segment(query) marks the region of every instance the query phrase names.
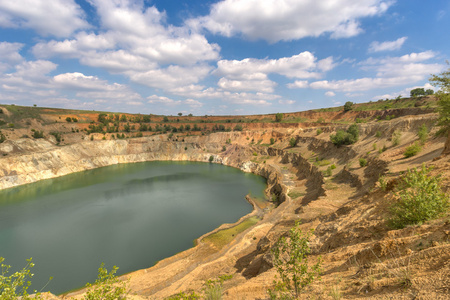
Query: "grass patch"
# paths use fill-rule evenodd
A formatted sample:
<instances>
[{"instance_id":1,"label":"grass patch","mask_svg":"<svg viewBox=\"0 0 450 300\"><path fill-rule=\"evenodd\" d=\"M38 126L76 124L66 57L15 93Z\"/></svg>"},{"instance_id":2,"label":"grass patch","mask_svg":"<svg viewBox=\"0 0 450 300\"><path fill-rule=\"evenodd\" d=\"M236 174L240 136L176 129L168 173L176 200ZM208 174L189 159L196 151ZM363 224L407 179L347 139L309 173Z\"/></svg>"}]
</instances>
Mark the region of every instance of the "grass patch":
<instances>
[{"instance_id":1,"label":"grass patch","mask_svg":"<svg viewBox=\"0 0 450 300\"><path fill-rule=\"evenodd\" d=\"M220 249L232 241L235 237L235 236L249 228L257 223L260 219L254 216L246 219L237 225L227 229L221 230L208 236L203 239L202 241L212 243L216 247Z\"/></svg>"},{"instance_id":2,"label":"grass patch","mask_svg":"<svg viewBox=\"0 0 450 300\"><path fill-rule=\"evenodd\" d=\"M288 196L293 199L299 198L300 197L306 195L306 193L304 192L294 191L292 191L288 193Z\"/></svg>"}]
</instances>

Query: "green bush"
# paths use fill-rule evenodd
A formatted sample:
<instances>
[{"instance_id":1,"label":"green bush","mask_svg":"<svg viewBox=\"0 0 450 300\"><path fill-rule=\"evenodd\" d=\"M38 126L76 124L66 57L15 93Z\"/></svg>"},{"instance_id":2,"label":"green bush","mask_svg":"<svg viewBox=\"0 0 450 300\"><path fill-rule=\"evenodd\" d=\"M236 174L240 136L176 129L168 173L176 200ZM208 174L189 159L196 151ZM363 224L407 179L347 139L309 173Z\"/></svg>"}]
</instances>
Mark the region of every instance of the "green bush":
<instances>
[{"instance_id":1,"label":"green bush","mask_svg":"<svg viewBox=\"0 0 450 300\"><path fill-rule=\"evenodd\" d=\"M328 177L332 176L332 171L333 169L330 165L324 172L323 170L323 175L324 177Z\"/></svg>"},{"instance_id":2,"label":"green bush","mask_svg":"<svg viewBox=\"0 0 450 300\"><path fill-rule=\"evenodd\" d=\"M397 130L395 130L391 137L392 145L395 146L399 145L400 143L401 136L401 132Z\"/></svg>"},{"instance_id":3,"label":"green bush","mask_svg":"<svg viewBox=\"0 0 450 300\"><path fill-rule=\"evenodd\" d=\"M112 270L108 274L108 270L105 268L103 262L98 270L98 275L97 279L94 284L87 283L86 287L88 288L86 293L84 296L84 300L109 300L126 299L126 295L128 294L127 286L127 282L121 282L121 284L115 274L119 268L114 265Z\"/></svg>"},{"instance_id":4,"label":"green bush","mask_svg":"<svg viewBox=\"0 0 450 300\"><path fill-rule=\"evenodd\" d=\"M214 157L212 154L209 158L209 162L213 162L214 158Z\"/></svg>"},{"instance_id":5,"label":"green bush","mask_svg":"<svg viewBox=\"0 0 450 300\"><path fill-rule=\"evenodd\" d=\"M380 136L381 138L381 131L377 131L375 135L375 137L379 138Z\"/></svg>"},{"instance_id":6,"label":"green bush","mask_svg":"<svg viewBox=\"0 0 450 300\"><path fill-rule=\"evenodd\" d=\"M391 226L395 228L402 228L408 225L419 224L438 217L448 211L450 205L448 196L442 191L441 184L441 180L440 176L433 176L429 175L431 169L422 164L421 168L410 169L402 176L398 185L395 190L395 194L397 201L392 204L389 209L392 216L388 221Z\"/></svg>"},{"instance_id":7,"label":"green bush","mask_svg":"<svg viewBox=\"0 0 450 300\"><path fill-rule=\"evenodd\" d=\"M428 138L428 129L424 123L419 129L418 134L420 142L423 146L425 144Z\"/></svg>"},{"instance_id":8,"label":"green bush","mask_svg":"<svg viewBox=\"0 0 450 300\"><path fill-rule=\"evenodd\" d=\"M32 297L28 293L28 289L31 284L30 279L35 275L31 273L31 268L35 267L31 258L27 260L27 265L23 269L12 274L8 276L8 273L11 267L11 266L3 264L4 258L0 256L0 262L2 271L0 275L0 299L9 300L21 299L24 300L39 299L43 299L39 293Z\"/></svg>"},{"instance_id":9,"label":"green bush","mask_svg":"<svg viewBox=\"0 0 450 300\"><path fill-rule=\"evenodd\" d=\"M72 122L72 118L70 117L66 117L66 122L70 122L68 123Z\"/></svg>"},{"instance_id":10,"label":"green bush","mask_svg":"<svg viewBox=\"0 0 450 300\"><path fill-rule=\"evenodd\" d=\"M296 138L292 137L291 137L289 141L289 145L292 147L295 147L297 144L297 142Z\"/></svg>"},{"instance_id":11,"label":"green bush","mask_svg":"<svg viewBox=\"0 0 450 300\"><path fill-rule=\"evenodd\" d=\"M367 159L364 158L360 158L359 161L359 163L361 167L365 167L367 164Z\"/></svg>"},{"instance_id":12,"label":"green bush","mask_svg":"<svg viewBox=\"0 0 450 300\"><path fill-rule=\"evenodd\" d=\"M407 158L414 156L420 152L421 150L421 145L417 142L407 147L403 155Z\"/></svg>"},{"instance_id":13,"label":"green bush","mask_svg":"<svg viewBox=\"0 0 450 300\"><path fill-rule=\"evenodd\" d=\"M275 143L275 139L273 138L271 138L270 141L270 145L273 145Z\"/></svg>"},{"instance_id":14,"label":"green bush","mask_svg":"<svg viewBox=\"0 0 450 300\"><path fill-rule=\"evenodd\" d=\"M271 299L298 299L303 289L317 279L320 278L322 260L319 258L316 264L312 265L308 264L308 256L311 252L309 245L313 230L311 230L304 234L297 223L289 232L288 238L283 236L280 238L271 251L274 266L279 275L280 281L274 281L275 285L273 290L269 288L268 292Z\"/></svg>"},{"instance_id":15,"label":"green bush","mask_svg":"<svg viewBox=\"0 0 450 300\"><path fill-rule=\"evenodd\" d=\"M44 138L44 136L43 131L41 131L35 130L32 135L32 137L36 139L40 138Z\"/></svg>"},{"instance_id":16,"label":"green bush","mask_svg":"<svg viewBox=\"0 0 450 300\"><path fill-rule=\"evenodd\" d=\"M5 135L0 131L0 143L3 143L6 139Z\"/></svg>"},{"instance_id":17,"label":"green bush","mask_svg":"<svg viewBox=\"0 0 450 300\"><path fill-rule=\"evenodd\" d=\"M318 130L317 128L316 135L321 135L319 134L323 133L323 131L320 127Z\"/></svg>"},{"instance_id":18,"label":"green bush","mask_svg":"<svg viewBox=\"0 0 450 300\"><path fill-rule=\"evenodd\" d=\"M242 125L238 124L234 127L234 131L242 131L243 129Z\"/></svg>"},{"instance_id":19,"label":"green bush","mask_svg":"<svg viewBox=\"0 0 450 300\"><path fill-rule=\"evenodd\" d=\"M354 103L350 101L347 101L344 105L344 111L346 112L352 110L353 106Z\"/></svg>"},{"instance_id":20,"label":"green bush","mask_svg":"<svg viewBox=\"0 0 450 300\"><path fill-rule=\"evenodd\" d=\"M344 145L349 145L355 143L359 138L359 129L357 125L353 124L346 130L348 131L338 130L335 135L331 135L330 138L331 142L337 146Z\"/></svg>"},{"instance_id":21,"label":"green bush","mask_svg":"<svg viewBox=\"0 0 450 300\"><path fill-rule=\"evenodd\" d=\"M284 116L282 113L277 113L275 116L275 121L277 122L281 122Z\"/></svg>"}]
</instances>

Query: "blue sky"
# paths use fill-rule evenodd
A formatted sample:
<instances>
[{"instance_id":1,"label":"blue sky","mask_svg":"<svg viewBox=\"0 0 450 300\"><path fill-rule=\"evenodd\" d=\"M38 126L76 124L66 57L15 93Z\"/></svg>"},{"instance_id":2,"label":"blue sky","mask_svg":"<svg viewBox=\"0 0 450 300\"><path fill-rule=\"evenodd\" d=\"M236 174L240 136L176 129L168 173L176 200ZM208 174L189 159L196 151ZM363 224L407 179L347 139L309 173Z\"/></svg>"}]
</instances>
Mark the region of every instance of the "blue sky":
<instances>
[{"instance_id":1,"label":"blue sky","mask_svg":"<svg viewBox=\"0 0 450 300\"><path fill-rule=\"evenodd\" d=\"M450 59L450 39L447 32L450 27L450 1L444 0L245 0L200 1L193 0L15 0L0 2L0 103L38 106L175 115L179 113L201 115L256 114L297 111L341 105L347 101L362 102L408 95L411 89L419 87L431 88L428 78L447 69L446 60Z\"/></svg>"}]
</instances>

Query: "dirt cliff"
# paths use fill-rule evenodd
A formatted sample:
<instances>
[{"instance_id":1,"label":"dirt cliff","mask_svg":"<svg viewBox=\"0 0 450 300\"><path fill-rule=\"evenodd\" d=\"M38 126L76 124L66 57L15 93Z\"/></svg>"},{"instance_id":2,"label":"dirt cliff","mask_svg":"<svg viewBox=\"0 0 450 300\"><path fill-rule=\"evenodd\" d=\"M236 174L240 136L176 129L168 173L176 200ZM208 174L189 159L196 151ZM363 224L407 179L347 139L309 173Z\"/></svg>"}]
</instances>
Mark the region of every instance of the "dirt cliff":
<instances>
[{"instance_id":1,"label":"dirt cliff","mask_svg":"<svg viewBox=\"0 0 450 300\"><path fill-rule=\"evenodd\" d=\"M450 287L450 231L449 216L421 225L393 231L386 223L387 208L392 200L388 190L381 190L379 182L380 176L393 183L404 170L426 164L434 167L433 174L442 174L444 187L448 192L450 185L450 160L448 155L441 155L448 140L430 135L419 154L408 159L403 156L406 147L417 141L419 128L424 125L433 133L436 114L423 112L419 114L406 114L389 121L371 122L359 124L360 138L356 144L338 147L330 142L330 135L341 129L346 129L349 125L313 123L306 125L281 126L255 125L243 131L210 133L205 135L165 134L122 140L86 140L61 147L49 140L22 138L8 140L0 145L0 152L8 154L0 158L0 189L112 164L157 160L190 160L219 163L264 176L268 184L266 192L275 203L258 210L259 221L235 236L225 245L219 246L205 236L199 239L197 246L162 261L151 268L137 271L127 275L133 299L164 299L181 291L202 293L205 281L225 274L234 276L223 283L223 298L228 299L268 299L267 289L272 286L275 274L269 249L300 219L303 229L315 229L312 248L311 262L322 256L323 262L322 280L308 287L303 294L304 299L449 299ZM400 131L399 143L394 143L393 134ZM59 298L82 297L81 292ZM359 158L367 159L367 166L360 166ZM295 138L295 147L290 145L291 138ZM325 171L333 165L331 175Z\"/></svg>"}]
</instances>

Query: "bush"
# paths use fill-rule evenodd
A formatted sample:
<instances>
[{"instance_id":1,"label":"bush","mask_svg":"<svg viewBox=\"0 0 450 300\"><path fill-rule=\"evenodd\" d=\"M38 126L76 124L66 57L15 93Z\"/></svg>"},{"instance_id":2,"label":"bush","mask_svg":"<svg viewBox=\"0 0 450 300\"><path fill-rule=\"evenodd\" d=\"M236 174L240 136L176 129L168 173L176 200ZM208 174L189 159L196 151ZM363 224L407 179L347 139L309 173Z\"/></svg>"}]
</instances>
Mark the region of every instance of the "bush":
<instances>
[{"instance_id":1,"label":"bush","mask_svg":"<svg viewBox=\"0 0 450 300\"><path fill-rule=\"evenodd\" d=\"M97 279L94 284L87 284L86 286L88 289L84 296L84 300L110 300L125 299L128 292L126 282L119 283L119 281L115 275L118 269L115 265L109 273L102 263L98 271L98 275Z\"/></svg>"},{"instance_id":2,"label":"bush","mask_svg":"<svg viewBox=\"0 0 450 300\"><path fill-rule=\"evenodd\" d=\"M273 138L271 138L270 141L270 145L273 145L275 143L275 139Z\"/></svg>"},{"instance_id":3,"label":"bush","mask_svg":"<svg viewBox=\"0 0 450 300\"><path fill-rule=\"evenodd\" d=\"M291 137L289 141L289 144L291 147L295 147L297 143L297 142L296 138L292 137Z\"/></svg>"},{"instance_id":4,"label":"bush","mask_svg":"<svg viewBox=\"0 0 450 300\"><path fill-rule=\"evenodd\" d=\"M375 137L379 138L380 136L381 138L381 131L377 131L375 135Z\"/></svg>"},{"instance_id":5,"label":"bush","mask_svg":"<svg viewBox=\"0 0 450 300\"><path fill-rule=\"evenodd\" d=\"M393 147L394 146L396 146L400 144L401 134L401 132L397 130L396 129L392 135L391 139Z\"/></svg>"},{"instance_id":6,"label":"bush","mask_svg":"<svg viewBox=\"0 0 450 300\"><path fill-rule=\"evenodd\" d=\"M278 273L281 281L274 281L275 285L273 290L269 289L268 292L271 299L298 299L303 289L308 285L312 283L315 279L320 278L322 260L320 257L316 264L310 266L308 263L308 256L311 252L309 245L313 230L311 230L304 234L297 223L294 227L290 229L288 238L282 236L271 251L274 266Z\"/></svg>"},{"instance_id":7,"label":"bush","mask_svg":"<svg viewBox=\"0 0 450 300\"><path fill-rule=\"evenodd\" d=\"M32 135L32 137L36 139L40 138L44 138L44 136L43 131L41 131L35 130Z\"/></svg>"},{"instance_id":8,"label":"bush","mask_svg":"<svg viewBox=\"0 0 450 300\"><path fill-rule=\"evenodd\" d=\"M425 144L428 137L428 130L425 124L423 124L419 129L418 134L420 142L423 146Z\"/></svg>"},{"instance_id":9,"label":"bush","mask_svg":"<svg viewBox=\"0 0 450 300\"><path fill-rule=\"evenodd\" d=\"M282 113L277 113L275 116L275 121L277 122L281 122L284 116Z\"/></svg>"},{"instance_id":10,"label":"bush","mask_svg":"<svg viewBox=\"0 0 450 300\"><path fill-rule=\"evenodd\" d=\"M70 122L68 123L72 122L72 118L70 117L66 117L65 121L66 119L66 122Z\"/></svg>"},{"instance_id":11,"label":"bush","mask_svg":"<svg viewBox=\"0 0 450 300\"><path fill-rule=\"evenodd\" d=\"M319 134L323 133L323 131L320 127L318 130L317 128L316 135L321 135Z\"/></svg>"},{"instance_id":12,"label":"bush","mask_svg":"<svg viewBox=\"0 0 450 300\"><path fill-rule=\"evenodd\" d=\"M360 158L359 161L360 167L365 167L367 164L367 159L364 158Z\"/></svg>"},{"instance_id":13,"label":"bush","mask_svg":"<svg viewBox=\"0 0 450 300\"><path fill-rule=\"evenodd\" d=\"M332 176L332 171L333 169L330 165L324 172L323 170L323 175L324 177L328 177Z\"/></svg>"},{"instance_id":14,"label":"bush","mask_svg":"<svg viewBox=\"0 0 450 300\"><path fill-rule=\"evenodd\" d=\"M421 147L419 143L415 143L407 147L404 153L405 158L408 158L414 156L420 152L421 151Z\"/></svg>"},{"instance_id":15,"label":"bush","mask_svg":"<svg viewBox=\"0 0 450 300\"><path fill-rule=\"evenodd\" d=\"M337 146L344 145L349 145L355 143L359 138L359 129L357 125L353 124L346 130L348 131L338 130L335 135L331 135L330 138L331 142Z\"/></svg>"},{"instance_id":16,"label":"bush","mask_svg":"<svg viewBox=\"0 0 450 300\"><path fill-rule=\"evenodd\" d=\"M243 129L242 125L239 124L234 127L234 131L242 131Z\"/></svg>"},{"instance_id":17,"label":"bush","mask_svg":"<svg viewBox=\"0 0 450 300\"><path fill-rule=\"evenodd\" d=\"M354 103L350 101L347 101L344 105L344 111L346 112L352 110L353 106Z\"/></svg>"},{"instance_id":18,"label":"bush","mask_svg":"<svg viewBox=\"0 0 450 300\"><path fill-rule=\"evenodd\" d=\"M0 131L0 143L3 143L6 139L5 135Z\"/></svg>"},{"instance_id":19,"label":"bush","mask_svg":"<svg viewBox=\"0 0 450 300\"><path fill-rule=\"evenodd\" d=\"M448 196L442 191L441 184L441 180L440 176L433 176L429 175L431 169L422 164L421 168L410 169L402 176L398 185L394 193L398 200L388 208L393 216L388 220L391 226L395 228L402 228L407 225L420 224L426 221L437 218L448 210L450 204Z\"/></svg>"},{"instance_id":20,"label":"bush","mask_svg":"<svg viewBox=\"0 0 450 300\"><path fill-rule=\"evenodd\" d=\"M209 158L209 162L213 162L214 158L214 157L212 154Z\"/></svg>"},{"instance_id":21,"label":"bush","mask_svg":"<svg viewBox=\"0 0 450 300\"><path fill-rule=\"evenodd\" d=\"M31 268L35 267L31 258L27 260L27 265L21 270L16 272L9 276L7 276L11 266L3 264L4 258L0 257L1 268L2 272L0 275L0 299L10 300L17 299L27 300L36 299L42 299L40 293L37 293L34 297L30 297L27 290L31 284L30 279L35 275L31 273Z\"/></svg>"}]
</instances>

